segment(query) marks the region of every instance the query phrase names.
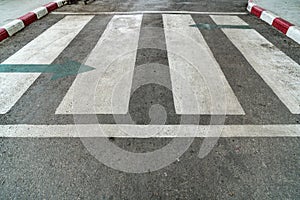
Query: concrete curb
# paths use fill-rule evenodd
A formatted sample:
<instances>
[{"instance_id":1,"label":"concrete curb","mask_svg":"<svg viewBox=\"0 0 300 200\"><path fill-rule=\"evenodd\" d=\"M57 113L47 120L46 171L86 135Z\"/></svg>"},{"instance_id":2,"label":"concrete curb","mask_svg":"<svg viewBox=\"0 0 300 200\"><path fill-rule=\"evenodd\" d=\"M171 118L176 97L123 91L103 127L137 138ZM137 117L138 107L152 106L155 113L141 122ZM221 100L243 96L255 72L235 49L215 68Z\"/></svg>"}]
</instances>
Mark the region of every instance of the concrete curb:
<instances>
[{"instance_id":1,"label":"concrete curb","mask_svg":"<svg viewBox=\"0 0 300 200\"><path fill-rule=\"evenodd\" d=\"M255 4L250 0L248 2L247 10L252 14L256 16L270 25L271 25L280 31L287 36L295 41L299 44L300 44L300 28L287 21L283 19L271 12L266 10L267 9L262 8Z\"/></svg>"},{"instance_id":2,"label":"concrete curb","mask_svg":"<svg viewBox=\"0 0 300 200\"><path fill-rule=\"evenodd\" d=\"M63 6L65 2L65 0L54 0L53 2L49 2L49 3L30 12L16 19L0 28L0 42L15 34L27 26L48 14L49 13L58 8Z\"/></svg>"}]
</instances>

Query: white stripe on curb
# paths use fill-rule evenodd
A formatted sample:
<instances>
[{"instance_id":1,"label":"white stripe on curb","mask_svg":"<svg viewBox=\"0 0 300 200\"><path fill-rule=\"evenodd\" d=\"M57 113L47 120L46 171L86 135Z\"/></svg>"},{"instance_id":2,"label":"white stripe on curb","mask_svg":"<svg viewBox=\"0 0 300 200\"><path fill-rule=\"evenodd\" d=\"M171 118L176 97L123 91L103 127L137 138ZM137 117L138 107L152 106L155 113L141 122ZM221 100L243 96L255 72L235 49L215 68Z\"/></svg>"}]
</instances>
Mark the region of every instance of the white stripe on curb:
<instances>
[{"instance_id":1,"label":"white stripe on curb","mask_svg":"<svg viewBox=\"0 0 300 200\"><path fill-rule=\"evenodd\" d=\"M56 0L52 2L54 2L57 3L58 7L62 7L64 5L64 1L60 0Z\"/></svg>"},{"instance_id":2,"label":"white stripe on curb","mask_svg":"<svg viewBox=\"0 0 300 200\"><path fill-rule=\"evenodd\" d=\"M48 9L47 11L46 7L40 7L32 11L33 12L36 14L37 18L38 19L39 19L48 14Z\"/></svg>"},{"instance_id":3,"label":"white stripe on curb","mask_svg":"<svg viewBox=\"0 0 300 200\"><path fill-rule=\"evenodd\" d=\"M3 28L5 28L9 35L10 36L14 35L16 33L24 28L25 26L22 20L18 19L15 20L3 26Z\"/></svg>"},{"instance_id":4,"label":"white stripe on curb","mask_svg":"<svg viewBox=\"0 0 300 200\"><path fill-rule=\"evenodd\" d=\"M255 4L251 2L248 2L247 9L251 14L251 12L252 8Z\"/></svg>"},{"instance_id":5,"label":"white stripe on curb","mask_svg":"<svg viewBox=\"0 0 300 200\"><path fill-rule=\"evenodd\" d=\"M293 26L289 28L287 33L286 35L300 44L300 27L294 26Z\"/></svg>"},{"instance_id":6,"label":"white stripe on curb","mask_svg":"<svg viewBox=\"0 0 300 200\"><path fill-rule=\"evenodd\" d=\"M277 16L271 12L267 11L263 11L260 18L264 21L268 23L270 25L272 25L275 18L279 17Z\"/></svg>"}]
</instances>

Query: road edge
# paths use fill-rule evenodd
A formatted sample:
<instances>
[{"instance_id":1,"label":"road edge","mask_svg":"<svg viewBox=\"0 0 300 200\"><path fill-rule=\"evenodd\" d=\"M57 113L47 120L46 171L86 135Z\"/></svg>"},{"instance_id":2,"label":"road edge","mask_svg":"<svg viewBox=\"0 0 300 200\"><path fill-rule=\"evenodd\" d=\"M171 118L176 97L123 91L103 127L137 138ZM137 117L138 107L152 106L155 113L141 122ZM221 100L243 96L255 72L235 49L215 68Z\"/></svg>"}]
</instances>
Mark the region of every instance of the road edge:
<instances>
[{"instance_id":1,"label":"road edge","mask_svg":"<svg viewBox=\"0 0 300 200\"><path fill-rule=\"evenodd\" d=\"M32 11L31 11L24 15L1 27L0 28L0 42L12 36L23 29L27 26L45 16L51 12L65 5L66 0L55 0L53 1L48 3Z\"/></svg>"},{"instance_id":2,"label":"road edge","mask_svg":"<svg viewBox=\"0 0 300 200\"><path fill-rule=\"evenodd\" d=\"M247 10L252 14L259 18L270 25L274 27L281 32L298 43L299 45L300 43L300 27L297 26L291 23L277 15L263 8L252 2L252 0L248 0Z\"/></svg>"}]
</instances>

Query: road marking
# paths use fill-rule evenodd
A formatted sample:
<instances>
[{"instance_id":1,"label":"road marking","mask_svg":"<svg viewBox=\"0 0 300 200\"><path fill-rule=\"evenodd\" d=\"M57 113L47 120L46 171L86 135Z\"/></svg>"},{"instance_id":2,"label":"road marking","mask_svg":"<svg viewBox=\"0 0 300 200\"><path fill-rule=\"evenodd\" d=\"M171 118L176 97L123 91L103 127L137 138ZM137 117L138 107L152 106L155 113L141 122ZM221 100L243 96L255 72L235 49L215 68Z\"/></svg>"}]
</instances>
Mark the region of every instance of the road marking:
<instances>
[{"instance_id":1,"label":"road marking","mask_svg":"<svg viewBox=\"0 0 300 200\"><path fill-rule=\"evenodd\" d=\"M51 137L110 137L133 138L163 138L186 137L220 137L224 138L231 137L300 137L300 125L114 125L105 125L95 124L93 125L0 125L0 137L36 137L40 138ZM156 129L156 133L152 131ZM220 129L222 133L220 135Z\"/></svg>"},{"instance_id":2,"label":"road marking","mask_svg":"<svg viewBox=\"0 0 300 200\"><path fill-rule=\"evenodd\" d=\"M0 67L0 73L37 73L35 72L44 73L48 73L52 74L52 80L57 80L55 79L63 78L68 76L72 76L89 71L95 69L88 66L86 66L74 61L67 61L67 62L59 64L1 64Z\"/></svg>"},{"instance_id":3,"label":"road marking","mask_svg":"<svg viewBox=\"0 0 300 200\"><path fill-rule=\"evenodd\" d=\"M229 29L251 29L251 27L247 25L248 26L244 25L219 25L211 24L207 24L199 23L201 24L195 24L190 26L192 27L196 27L200 29L211 30L216 29L220 29L224 28Z\"/></svg>"},{"instance_id":4,"label":"road marking","mask_svg":"<svg viewBox=\"0 0 300 200\"><path fill-rule=\"evenodd\" d=\"M55 59L67 46L80 31L94 16L67 16L59 21L21 49L6 60L1 64L51 64ZM30 86L37 78L41 73L17 73L0 73L0 81L1 85L0 98L0 113L5 114L18 100L26 91Z\"/></svg>"},{"instance_id":5,"label":"road marking","mask_svg":"<svg viewBox=\"0 0 300 200\"><path fill-rule=\"evenodd\" d=\"M95 114L126 114L128 110L129 104L131 86L133 74L138 46L139 36L142 19L142 15L115 15L109 23L102 36L89 56L85 64L97 69L77 76L73 84L56 111L57 114ZM116 98L114 91L117 85L123 88L118 90L117 99L113 103L113 98ZM121 79L123 84L119 85Z\"/></svg>"},{"instance_id":6,"label":"road marking","mask_svg":"<svg viewBox=\"0 0 300 200\"><path fill-rule=\"evenodd\" d=\"M300 83L299 79L300 75L300 66L256 31L252 29L245 30L239 29L221 29L226 35L239 50L256 71L293 114L300 114ZM211 16L215 23L219 25L225 24L240 25L249 25L237 16Z\"/></svg>"},{"instance_id":7,"label":"road marking","mask_svg":"<svg viewBox=\"0 0 300 200\"><path fill-rule=\"evenodd\" d=\"M179 114L231 114L243 115L245 114L242 108L226 79L220 67L209 48L200 31L194 27L189 26L196 24L190 15L163 15L167 48L171 75L172 87L176 112Z\"/></svg>"},{"instance_id":8,"label":"road marking","mask_svg":"<svg viewBox=\"0 0 300 200\"><path fill-rule=\"evenodd\" d=\"M63 15L125 15L144 14L188 14L209 15L246 15L249 13L245 12L206 12L188 11L138 11L120 12L59 12L55 11L57 12L53 12L50 14Z\"/></svg>"}]
</instances>

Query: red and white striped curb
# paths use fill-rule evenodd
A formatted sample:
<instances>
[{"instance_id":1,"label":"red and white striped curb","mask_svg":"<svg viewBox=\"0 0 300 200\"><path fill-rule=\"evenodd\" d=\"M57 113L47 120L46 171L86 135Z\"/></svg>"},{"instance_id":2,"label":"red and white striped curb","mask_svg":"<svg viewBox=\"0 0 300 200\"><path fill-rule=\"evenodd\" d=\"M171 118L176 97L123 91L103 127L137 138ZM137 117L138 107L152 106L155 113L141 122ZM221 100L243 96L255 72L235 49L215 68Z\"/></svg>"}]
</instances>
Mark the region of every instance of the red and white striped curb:
<instances>
[{"instance_id":1,"label":"red and white striped curb","mask_svg":"<svg viewBox=\"0 0 300 200\"><path fill-rule=\"evenodd\" d=\"M30 12L16 19L0 28L0 42L9 37L13 35L21 30L25 27L37 20L43 17L52 11L58 8L63 6L65 1L63 0L54 0L53 2L49 2L49 3Z\"/></svg>"},{"instance_id":2,"label":"red and white striped curb","mask_svg":"<svg viewBox=\"0 0 300 200\"><path fill-rule=\"evenodd\" d=\"M257 5L250 0L249 0L248 4L247 9L251 14L253 14L262 20L266 22L274 27L295 41L299 44L300 44L300 28L285 20L281 18L273 13L262 8Z\"/></svg>"}]
</instances>

